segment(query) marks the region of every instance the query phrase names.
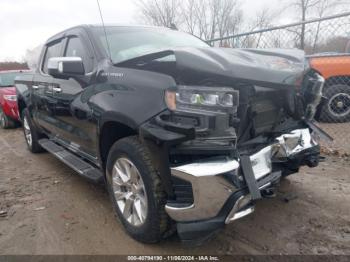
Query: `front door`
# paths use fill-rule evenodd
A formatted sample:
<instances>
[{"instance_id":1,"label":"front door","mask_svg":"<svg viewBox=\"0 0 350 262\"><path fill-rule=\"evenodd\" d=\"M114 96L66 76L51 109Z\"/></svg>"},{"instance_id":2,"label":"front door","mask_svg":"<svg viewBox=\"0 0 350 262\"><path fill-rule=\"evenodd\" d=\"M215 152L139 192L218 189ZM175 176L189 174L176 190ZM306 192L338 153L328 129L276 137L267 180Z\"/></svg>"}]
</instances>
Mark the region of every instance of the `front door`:
<instances>
[{"instance_id":1,"label":"front door","mask_svg":"<svg viewBox=\"0 0 350 262\"><path fill-rule=\"evenodd\" d=\"M91 78L88 73L93 70L89 60L91 57L83 43L84 43L79 36L75 35L68 37L64 55L66 57L81 57L83 61L86 74L87 75L71 77L67 79L54 79L53 95L56 101L55 108L55 117L58 122L58 137L61 143L63 143L71 150L83 154L85 157L95 159L96 157L96 124L93 118L92 110L89 106L88 101L84 101L82 97L85 90L89 88Z\"/></svg>"}]
</instances>

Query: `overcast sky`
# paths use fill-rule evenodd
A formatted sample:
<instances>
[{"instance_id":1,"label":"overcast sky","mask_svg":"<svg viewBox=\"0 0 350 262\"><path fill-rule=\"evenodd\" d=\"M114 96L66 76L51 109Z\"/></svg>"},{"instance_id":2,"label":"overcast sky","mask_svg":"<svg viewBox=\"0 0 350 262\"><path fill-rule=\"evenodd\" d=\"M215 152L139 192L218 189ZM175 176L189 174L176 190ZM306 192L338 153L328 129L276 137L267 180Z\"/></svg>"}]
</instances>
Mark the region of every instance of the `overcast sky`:
<instances>
[{"instance_id":1,"label":"overcast sky","mask_svg":"<svg viewBox=\"0 0 350 262\"><path fill-rule=\"evenodd\" d=\"M32 49L44 42L47 38L60 31L73 26L81 24L93 24L100 23L100 19L97 6L96 0L0 0L0 61L21 60L27 49ZM100 0L101 7L104 17L105 23L137 23L137 7L134 0ZM242 0L243 4L243 8L246 16L252 16L256 11L265 6L277 7L279 0Z\"/></svg>"}]
</instances>

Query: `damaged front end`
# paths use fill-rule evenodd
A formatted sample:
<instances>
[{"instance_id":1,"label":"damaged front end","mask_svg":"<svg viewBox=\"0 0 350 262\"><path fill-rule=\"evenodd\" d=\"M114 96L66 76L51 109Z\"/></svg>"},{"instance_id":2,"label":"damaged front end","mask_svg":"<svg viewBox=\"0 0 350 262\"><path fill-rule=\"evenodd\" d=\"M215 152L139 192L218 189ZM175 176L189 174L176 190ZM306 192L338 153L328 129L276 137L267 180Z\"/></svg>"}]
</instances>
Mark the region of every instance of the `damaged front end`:
<instances>
[{"instance_id":1,"label":"damaged front end","mask_svg":"<svg viewBox=\"0 0 350 262\"><path fill-rule=\"evenodd\" d=\"M171 75L178 85L167 90L164 96L168 109L141 126L140 137L153 142L158 151L160 170L171 178L168 187L169 200L165 208L169 216L176 221L179 235L183 241L204 240L226 224L230 223L253 212L255 201L265 197L271 197L281 178L297 172L301 166L315 167L319 164L320 148L317 142L319 137L328 137L312 123L316 109L321 100L324 79L314 71L310 70L301 51L226 50L209 48L192 50L184 49L164 52L164 56L172 56L176 60L162 59L161 53L151 56L152 66L147 67L148 62L143 64L144 70L158 70L154 60L169 62L168 72L161 72Z\"/></svg>"}]
</instances>

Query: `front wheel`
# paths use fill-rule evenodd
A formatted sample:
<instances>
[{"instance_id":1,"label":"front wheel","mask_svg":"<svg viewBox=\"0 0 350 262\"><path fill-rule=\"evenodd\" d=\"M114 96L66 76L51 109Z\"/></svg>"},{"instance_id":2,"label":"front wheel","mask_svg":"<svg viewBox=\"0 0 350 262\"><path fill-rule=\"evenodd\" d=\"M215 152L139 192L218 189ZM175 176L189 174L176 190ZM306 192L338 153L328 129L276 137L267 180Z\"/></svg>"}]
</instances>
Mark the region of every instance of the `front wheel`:
<instances>
[{"instance_id":1,"label":"front wheel","mask_svg":"<svg viewBox=\"0 0 350 262\"><path fill-rule=\"evenodd\" d=\"M322 122L335 123L341 123L345 122L350 121L350 86L343 84L338 84L334 85L331 85L326 88L324 92L324 95L328 100L324 106L323 104L322 110L320 115L320 119Z\"/></svg>"},{"instance_id":2,"label":"front wheel","mask_svg":"<svg viewBox=\"0 0 350 262\"><path fill-rule=\"evenodd\" d=\"M156 171L151 162L150 153L147 147L142 144L137 137L127 137L115 143L110 150L107 162L106 170L107 186L113 205L115 211L127 232L136 240L146 243L156 243L169 234L171 230L171 221L165 211L166 195L162 187L160 179Z\"/></svg>"}]
</instances>

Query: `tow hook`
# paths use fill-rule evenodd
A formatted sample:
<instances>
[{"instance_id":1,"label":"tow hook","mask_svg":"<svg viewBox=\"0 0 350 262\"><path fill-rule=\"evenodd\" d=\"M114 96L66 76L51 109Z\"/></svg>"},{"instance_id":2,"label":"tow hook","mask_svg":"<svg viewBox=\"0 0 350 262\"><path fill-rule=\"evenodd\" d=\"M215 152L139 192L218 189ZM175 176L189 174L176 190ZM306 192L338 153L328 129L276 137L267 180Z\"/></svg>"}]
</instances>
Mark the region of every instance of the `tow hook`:
<instances>
[{"instance_id":1,"label":"tow hook","mask_svg":"<svg viewBox=\"0 0 350 262\"><path fill-rule=\"evenodd\" d=\"M265 198L272 198L276 197L276 192L275 188L267 188L269 189L265 189L261 191L262 196Z\"/></svg>"}]
</instances>

